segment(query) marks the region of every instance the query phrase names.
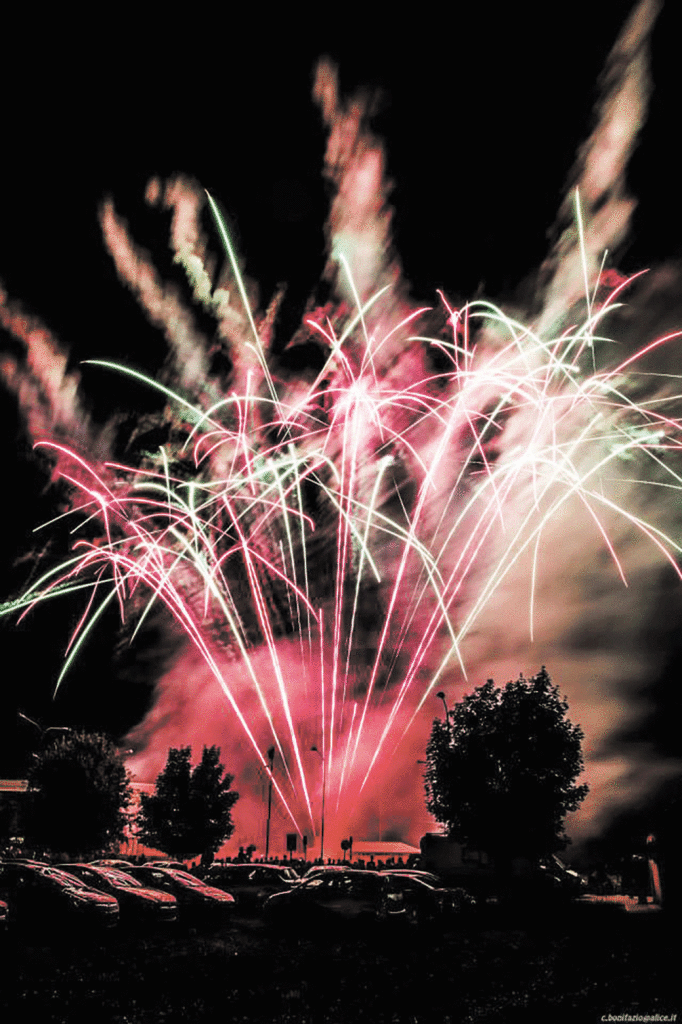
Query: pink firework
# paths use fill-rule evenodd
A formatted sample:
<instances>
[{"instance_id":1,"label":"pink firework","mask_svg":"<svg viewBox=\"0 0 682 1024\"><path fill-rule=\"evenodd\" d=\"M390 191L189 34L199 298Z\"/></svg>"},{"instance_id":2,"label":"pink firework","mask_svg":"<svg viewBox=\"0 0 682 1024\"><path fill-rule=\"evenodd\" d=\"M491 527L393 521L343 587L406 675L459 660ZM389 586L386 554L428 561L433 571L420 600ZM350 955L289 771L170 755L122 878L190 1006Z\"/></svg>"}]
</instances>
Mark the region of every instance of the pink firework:
<instances>
[{"instance_id":1,"label":"pink firework","mask_svg":"<svg viewBox=\"0 0 682 1024\"><path fill-rule=\"evenodd\" d=\"M27 409L29 430L67 487L75 538L71 555L4 608L27 614L35 604L66 593L85 597L60 679L112 604L136 632L159 606L164 608L187 643L181 668L168 672L167 686L192 672L187 700L199 716L217 715L205 679L225 705L220 729L273 784L286 817L300 833L316 830L321 783L334 836L350 832L367 817L378 779L405 774L423 745L430 698L446 684L462 688L470 671L490 659L506 666L506 645L493 640L492 618L507 615L510 587L514 594L514 634L523 633L538 665L546 658L545 593L558 550L578 520L590 554L604 552L622 586L629 583L633 537L679 575L677 524L645 508L651 488L679 490L680 405L662 355L679 335L671 332L624 356L608 337L608 326L635 283L606 268L602 254L624 236L633 205L624 193L623 173L646 104L647 80L642 53L657 7L647 2L638 8L614 49L597 128L580 156L564 231L547 261L541 312L527 318L480 299L457 308L442 294L429 310L411 303L391 243L382 149L368 131L366 111L359 101L343 105L331 64L320 63L314 92L329 130L325 169L335 191L329 218L327 278L334 298L325 308L312 308L289 346L314 345L319 359L296 375L270 348L278 301L259 314L216 201L188 180L150 181L146 201L172 211L170 246L193 291L192 309L163 281L109 201L101 209L101 229L120 276L168 339L172 385L115 362L91 361L101 373L131 377L164 395L167 442L128 463L112 458L108 433L96 432L77 403L79 379L54 363L63 358L46 330L30 323L7 300L0 310L4 326L26 343L27 363L5 361L5 374ZM154 710L140 730L154 754L138 765L157 768L161 745L198 732L181 715L162 733ZM206 225L223 248L225 268L218 274ZM194 311L214 320L216 341L206 341ZM274 770L264 752L273 745L277 753ZM211 370L217 349L224 372ZM321 775L311 748L323 754ZM53 369L43 374L48 349Z\"/></svg>"}]
</instances>

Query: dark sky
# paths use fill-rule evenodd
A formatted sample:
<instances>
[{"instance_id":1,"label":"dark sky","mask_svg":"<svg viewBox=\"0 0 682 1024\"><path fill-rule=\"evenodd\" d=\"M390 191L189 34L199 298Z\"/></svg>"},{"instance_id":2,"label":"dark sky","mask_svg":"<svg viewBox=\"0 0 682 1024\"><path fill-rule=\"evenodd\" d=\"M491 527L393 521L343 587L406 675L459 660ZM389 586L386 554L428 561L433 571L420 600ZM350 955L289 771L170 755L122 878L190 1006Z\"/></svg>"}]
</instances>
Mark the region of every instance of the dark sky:
<instances>
[{"instance_id":1,"label":"dark sky","mask_svg":"<svg viewBox=\"0 0 682 1024\"><path fill-rule=\"evenodd\" d=\"M494 15L485 3L463 10L428 5L368 23L339 8L306 21L281 15L275 24L259 8L244 27L242 10L199 21L189 9L146 28L113 15L105 28L60 20L22 25L8 38L13 57L0 71L4 107L0 124L0 279L9 294L48 326L76 359L125 355L150 368L162 358L163 342L118 281L100 236L96 210L109 194L141 243L155 253L166 247L165 226L147 210L142 198L148 178L181 172L196 178L220 200L231 222L247 275L260 283L265 304L279 281L289 282L283 322L295 324L324 267L325 186L320 175L325 136L310 92L315 61L326 53L338 62L344 92L365 86L379 95L374 126L386 143L396 246L417 299L430 303L439 287L455 298L471 297L479 287L492 298L506 298L539 264L577 147L590 129L599 73L630 5L578 2L538 14L536 3L522 2ZM2 770L8 772L25 736L12 744L14 715L18 706L48 724L109 722L123 731L147 700L143 687L121 692L107 676L107 641L85 657L77 683L52 706L47 698L62 658L58 638L63 613L52 606L25 627L7 626L1 702L9 723ZM675 54L682 16L667 3L655 29L652 61L655 89L648 123L629 176L640 202L631 241L620 257L622 269L631 270L682 255L682 200L679 195L676 141L681 87ZM3 392L1 410L7 461L5 542L2 546L3 594L17 588L29 567L15 558L31 543L30 527L49 515L50 499L40 467L30 462L12 399ZM103 416L120 397L92 379L87 389Z\"/></svg>"},{"instance_id":2,"label":"dark sky","mask_svg":"<svg viewBox=\"0 0 682 1024\"><path fill-rule=\"evenodd\" d=\"M328 23L243 30L189 26L186 41L182 22L143 36L119 24L91 45L63 47L44 37L30 47L4 87L0 273L10 293L21 296L70 345L109 351L120 343L126 312L113 275L103 257L95 211L108 192L136 225L141 214L143 188L151 175L181 172L197 177L228 209L248 268L267 293L278 280L290 280L299 291L315 285L322 259L322 223L326 207L320 172L324 135L310 94L314 61L325 52L337 60L347 92L361 86L381 90L375 129L386 141L393 194L397 245L415 290L430 296L439 285L470 294L481 282L492 295L515 283L539 262L574 153L589 127L597 77L629 4L602 2L597 16L587 2L569 6L559 29L554 13L539 22L531 4L518 4L508 14L434 13L418 23L359 28L338 35ZM664 9L654 37L654 95L650 122L632 172L642 205L632 258L659 259L677 246L680 211L675 208L672 134L680 84L666 59L681 18ZM649 175L655 176L655 195L643 186ZM87 313L98 319L95 339Z\"/></svg>"},{"instance_id":3,"label":"dark sky","mask_svg":"<svg viewBox=\"0 0 682 1024\"><path fill-rule=\"evenodd\" d=\"M607 2L598 6L573 2L558 27L555 12L539 20L532 3L520 3L505 14L430 12L416 24L360 25L337 34L328 14L322 23L241 29L203 26L165 25L145 35L119 24L87 45L50 40L47 26L12 72L4 68L3 159L0 272L9 292L23 296L69 344L113 348L119 333L100 242L95 210L104 194L111 193L136 224L144 187L151 174L189 173L220 198L233 219L248 269L269 289L275 280L292 280L301 288L315 284L320 267L325 196L319 174L324 140L318 112L309 95L316 57L328 52L340 65L342 86L348 91L364 85L381 92L375 128L386 141L399 249L416 290L429 294L440 285L470 293L481 282L494 294L537 265L576 149L588 129L598 74L630 4ZM664 9L655 32L653 72L657 87L634 178L655 173L657 194L641 195L640 253L660 260L660 246L673 247L681 217L670 196L676 179L671 140L680 85L666 58L681 19ZM100 313L96 340L84 319L82 303ZM664 224L661 203L668 203Z\"/></svg>"}]
</instances>

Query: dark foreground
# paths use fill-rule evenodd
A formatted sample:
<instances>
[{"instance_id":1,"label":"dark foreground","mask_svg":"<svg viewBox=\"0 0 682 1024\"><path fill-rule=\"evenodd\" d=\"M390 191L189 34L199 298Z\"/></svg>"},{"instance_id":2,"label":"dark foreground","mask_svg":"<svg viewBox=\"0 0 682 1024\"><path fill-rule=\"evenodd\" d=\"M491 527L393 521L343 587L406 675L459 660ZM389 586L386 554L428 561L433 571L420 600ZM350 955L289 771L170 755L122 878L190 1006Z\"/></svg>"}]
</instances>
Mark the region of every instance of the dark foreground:
<instances>
[{"instance_id":1,"label":"dark foreground","mask_svg":"<svg viewBox=\"0 0 682 1024\"><path fill-rule=\"evenodd\" d=\"M440 936L408 929L335 928L331 933L274 931L259 921L236 917L228 926L137 934L118 930L95 940L81 936L42 938L12 935L4 939L0 1019L5 1024L28 1021L53 1022L96 1021L100 1024L149 1024L214 1021L256 1024L370 1024L415 1024L549 1022L598 1022L609 1015L670 1015L678 1013L682 981L679 959L679 920L664 915L624 915L611 908L580 908L562 914L548 913L541 917L492 911Z\"/></svg>"}]
</instances>

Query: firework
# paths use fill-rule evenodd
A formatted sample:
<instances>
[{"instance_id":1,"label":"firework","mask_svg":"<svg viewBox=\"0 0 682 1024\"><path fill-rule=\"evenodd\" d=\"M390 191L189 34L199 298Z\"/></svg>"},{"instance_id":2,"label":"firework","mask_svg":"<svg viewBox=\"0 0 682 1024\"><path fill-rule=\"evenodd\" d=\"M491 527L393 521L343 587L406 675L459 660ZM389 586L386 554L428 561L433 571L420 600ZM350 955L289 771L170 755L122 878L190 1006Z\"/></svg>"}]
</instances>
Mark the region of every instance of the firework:
<instances>
[{"instance_id":1,"label":"firework","mask_svg":"<svg viewBox=\"0 0 682 1024\"><path fill-rule=\"evenodd\" d=\"M330 216L328 278L335 292L334 304L310 312L292 344L315 343L320 363L295 377L270 347L277 302L259 316L217 202L189 181L151 182L146 199L172 211L171 248L184 269L195 306L214 319L224 372L211 371L211 352L192 315L141 252L110 201L103 205L100 224L119 273L170 343L170 384L114 362L90 361L88 373L126 374L164 396L168 441L129 460L113 458L76 405L77 380L63 372L71 396L51 431L39 416L30 425L37 445L49 455L69 494L74 550L3 609L25 615L38 603L74 593L85 600L57 685L112 604L136 633L156 607L164 607L215 680L255 762L269 778L297 831L316 826L308 750L314 742L324 759L327 801L341 822L352 820L378 766L400 749L429 697L448 680L465 680L475 639L508 580L525 589L524 629L533 640L543 568L563 524L581 518L581 531L595 535L625 586L629 577L621 549L635 535L676 570L680 548L675 525L644 514L641 494L651 488L679 490L682 425L673 379L658 372L659 355L679 334L656 337L637 352L622 354L607 329L634 282L604 268L598 253L621 237L631 206L611 188L618 217L606 222L600 192L619 180L634 137L618 140L607 177L598 175L595 151L605 158L599 134L584 154L569 223L548 264L549 282L541 315L524 319L481 299L455 308L443 294L432 309L415 308L404 296L397 258L392 254L381 148L368 132L361 104L341 105L332 66L320 64L315 92L330 130L325 169L337 189ZM645 99L642 64L631 58L628 72L610 87L601 125L620 115L614 95ZM621 47L646 39L655 8L644 4L648 17L627 27ZM218 275L205 225L223 246L225 269ZM19 336L21 318L5 304L3 324ZM279 755L275 772L264 751L272 744Z\"/></svg>"}]
</instances>

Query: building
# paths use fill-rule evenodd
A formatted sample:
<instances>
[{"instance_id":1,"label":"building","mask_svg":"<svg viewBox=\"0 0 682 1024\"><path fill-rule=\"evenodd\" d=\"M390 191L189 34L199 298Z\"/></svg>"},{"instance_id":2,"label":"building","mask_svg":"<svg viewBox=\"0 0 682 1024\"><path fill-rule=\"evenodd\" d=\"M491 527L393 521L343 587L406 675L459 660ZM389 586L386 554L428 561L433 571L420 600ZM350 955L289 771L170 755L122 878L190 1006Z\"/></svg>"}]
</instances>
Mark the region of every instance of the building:
<instances>
[{"instance_id":1,"label":"building","mask_svg":"<svg viewBox=\"0 0 682 1024\"><path fill-rule=\"evenodd\" d=\"M27 784L26 780L5 779L0 781L0 841L13 843L21 841L21 805L27 791Z\"/></svg>"},{"instance_id":2,"label":"building","mask_svg":"<svg viewBox=\"0 0 682 1024\"><path fill-rule=\"evenodd\" d=\"M397 862L400 858L406 866L409 857L419 857L420 849L406 843L397 841L369 840L353 841L352 849L344 852L337 848L332 851L325 846L325 860L332 859L345 860L350 864L361 861L367 862L372 859L376 862L380 860L384 863L390 860ZM319 845L314 846L308 845L306 852L307 861L316 861L320 855Z\"/></svg>"},{"instance_id":3,"label":"building","mask_svg":"<svg viewBox=\"0 0 682 1024\"><path fill-rule=\"evenodd\" d=\"M23 831L21 823L22 806L28 790L27 780L17 779L0 780L0 844L8 843L15 848L21 848L23 841ZM127 839L118 845L117 852L125 856L160 856L163 852L140 846L132 825ZM133 801L129 808L129 815L132 823L139 809L141 794L154 792L155 785L135 782L131 783L133 794Z\"/></svg>"},{"instance_id":4,"label":"building","mask_svg":"<svg viewBox=\"0 0 682 1024\"><path fill-rule=\"evenodd\" d=\"M406 865L409 857L418 857L420 853L419 848L400 841L366 840L353 841L352 850L348 851L351 861L362 860L366 862L370 860L386 862L390 860L397 862L400 858Z\"/></svg>"}]
</instances>

